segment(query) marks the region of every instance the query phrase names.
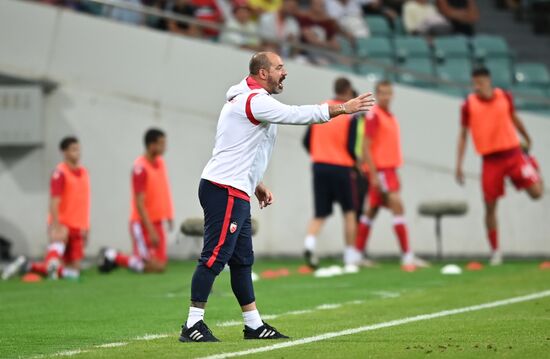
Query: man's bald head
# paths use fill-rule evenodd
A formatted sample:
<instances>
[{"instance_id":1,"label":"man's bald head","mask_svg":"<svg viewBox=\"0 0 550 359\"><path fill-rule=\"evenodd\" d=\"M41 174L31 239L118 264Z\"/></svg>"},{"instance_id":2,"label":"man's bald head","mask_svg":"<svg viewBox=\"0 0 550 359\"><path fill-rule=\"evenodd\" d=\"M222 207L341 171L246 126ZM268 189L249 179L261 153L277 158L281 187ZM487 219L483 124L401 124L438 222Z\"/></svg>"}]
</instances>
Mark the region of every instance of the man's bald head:
<instances>
[{"instance_id":1,"label":"man's bald head","mask_svg":"<svg viewBox=\"0 0 550 359\"><path fill-rule=\"evenodd\" d=\"M249 63L249 71L251 75L258 75L260 70L263 69L268 71L272 65L271 58L278 55L272 52L259 52L254 54L251 59Z\"/></svg>"},{"instance_id":2,"label":"man's bald head","mask_svg":"<svg viewBox=\"0 0 550 359\"><path fill-rule=\"evenodd\" d=\"M258 52L252 56L249 65L249 70L250 76L256 80L259 84L271 94L277 94L282 92L283 88L283 82L287 75L286 71L284 68L284 64L280 56L273 52Z\"/></svg>"}]
</instances>

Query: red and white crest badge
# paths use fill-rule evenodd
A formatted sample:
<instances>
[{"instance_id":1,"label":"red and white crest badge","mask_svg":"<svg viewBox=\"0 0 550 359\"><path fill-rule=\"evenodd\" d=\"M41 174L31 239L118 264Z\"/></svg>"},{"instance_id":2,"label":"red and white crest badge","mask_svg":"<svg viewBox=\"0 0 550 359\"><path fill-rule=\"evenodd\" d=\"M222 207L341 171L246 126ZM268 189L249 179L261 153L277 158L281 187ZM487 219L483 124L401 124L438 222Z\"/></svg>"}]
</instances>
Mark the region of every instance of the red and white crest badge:
<instances>
[{"instance_id":1,"label":"red and white crest badge","mask_svg":"<svg viewBox=\"0 0 550 359\"><path fill-rule=\"evenodd\" d=\"M235 233L235 230L236 232L238 226L236 222L232 222L230 225L229 230L231 234Z\"/></svg>"}]
</instances>

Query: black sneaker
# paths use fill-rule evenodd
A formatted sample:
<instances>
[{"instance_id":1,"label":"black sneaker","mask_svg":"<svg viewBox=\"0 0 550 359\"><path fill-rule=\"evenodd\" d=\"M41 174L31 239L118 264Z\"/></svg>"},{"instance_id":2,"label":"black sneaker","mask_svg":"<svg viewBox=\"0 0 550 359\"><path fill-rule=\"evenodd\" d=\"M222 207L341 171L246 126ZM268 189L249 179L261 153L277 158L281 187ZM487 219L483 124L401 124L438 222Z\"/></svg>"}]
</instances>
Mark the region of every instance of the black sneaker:
<instances>
[{"instance_id":1,"label":"black sneaker","mask_svg":"<svg viewBox=\"0 0 550 359\"><path fill-rule=\"evenodd\" d=\"M104 273L108 273L117 268L117 264L113 261L108 259L106 255L106 252L110 249L106 247L102 247L98 255L98 268L99 272Z\"/></svg>"},{"instance_id":2,"label":"black sneaker","mask_svg":"<svg viewBox=\"0 0 550 359\"><path fill-rule=\"evenodd\" d=\"M310 267L312 269L317 269L319 266L319 260L317 256L311 251L309 250L305 250L304 254L304 258L306 262L306 265Z\"/></svg>"},{"instance_id":3,"label":"black sneaker","mask_svg":"<svg viewBox=\"0 0 550 359\"><path fill-rule=\"evenodd\" d=\"M220 340L216 338L206 324L202 320L194 324L190 329L185 325L182 326L182 331L178 341L182 342L219 342Z\"/></svg>"},{"instance_id":4,"label":"black sneaker","mask_svg":"<svg viewBox=\"0 0 550 359\"><path fill-rule=\"evenodd\" d=\"M277 331L277 329L271 326L265 322L263 322L264 325L254 330L247 326L246 325L243 331L244 335L244 339L288 339L289 337Z\"/></svg>"}]
</instances>

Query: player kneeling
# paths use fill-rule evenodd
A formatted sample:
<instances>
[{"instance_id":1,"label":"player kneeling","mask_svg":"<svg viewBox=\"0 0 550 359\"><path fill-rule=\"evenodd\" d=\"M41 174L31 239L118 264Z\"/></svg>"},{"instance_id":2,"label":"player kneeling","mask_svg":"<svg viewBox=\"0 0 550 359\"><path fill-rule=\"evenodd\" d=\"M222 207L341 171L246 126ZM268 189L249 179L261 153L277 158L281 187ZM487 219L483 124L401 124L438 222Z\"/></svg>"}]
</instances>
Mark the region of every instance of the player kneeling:
<instances>
[{"instance_id":1,"label":"player kneeling","mask_svg":"<svg viewBox=\"0 0 550 359\"><path fill-rule=\"evenodd\" d=\"M128 255L111 248L104 248L100 251L99 260L99 270L104 273L109 272L118 267L125 267L137 272L164 272L167 260L166 227L172 228L173 211L167 170L162 156L166 147L166 135L159 129L149 129L144 136L145 148L145 154L135 160L132 173L133 196L131 206L130 231L133 244L133 255Z\"/></svg>"},{"instance_id":2,"label":"player kneeling","mask_svg":"<svg viewBox=\"0 0 550 359\"><path fill-rule=\"evenodd\" d=\"M89 177L86 169L79 164L80 158L80 146L78 140L74 137L65 137L60 144L60 149L63 155L64 161L58 164L52 175L50 185L50 193L49 224L48 233L50 241L44 261L38 262L30 262L23 256L19 257L5 268L2 274L2 279L6 280L15 275L20 275L32 272L52 279L65 278L78 278L80 273L80 263L84 255L84 248L88 238L89 222L90 192Z\"/></svg>"}]
</instances>

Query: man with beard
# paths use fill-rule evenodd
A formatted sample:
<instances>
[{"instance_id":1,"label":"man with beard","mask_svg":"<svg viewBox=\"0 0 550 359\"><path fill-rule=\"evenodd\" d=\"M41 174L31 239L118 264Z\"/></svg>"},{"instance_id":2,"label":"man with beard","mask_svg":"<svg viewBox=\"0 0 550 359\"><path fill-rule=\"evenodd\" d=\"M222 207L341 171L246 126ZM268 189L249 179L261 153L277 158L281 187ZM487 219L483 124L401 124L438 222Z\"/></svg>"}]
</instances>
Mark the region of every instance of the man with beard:
<instances>
[{"instance_id":1,"label":"man with beard","mask_svg":"<svg viewBox=\"0 0 550 359\"><path fill-rule=\"evenodd\" d=\"M260 52L253 56L249 64L249 76L228 90L226 96L227 100L220 113L213 155L203 171L199 189L199 199L204 211L204 242L202 252L191 283L191 303L187 320L183 326L179 340L183 342L212 342L219 341L203 321L206 303L216 277L228 263L230 268L232 289L241 307L244 321L244 339L279 339L287 337L263 321L257 309L251 275L251 268L254 260L251 231L250 197L255 193L261 209L273 204L274 195L261 181L268 164L276 138L277 124L303 125L327 122L335 116L369 110L374 103L372 94L363 94L342 104L294 106L282 104L270 95L282 93L287 72L281 59L276 53Z\"/></svg>"}]
</instances>

